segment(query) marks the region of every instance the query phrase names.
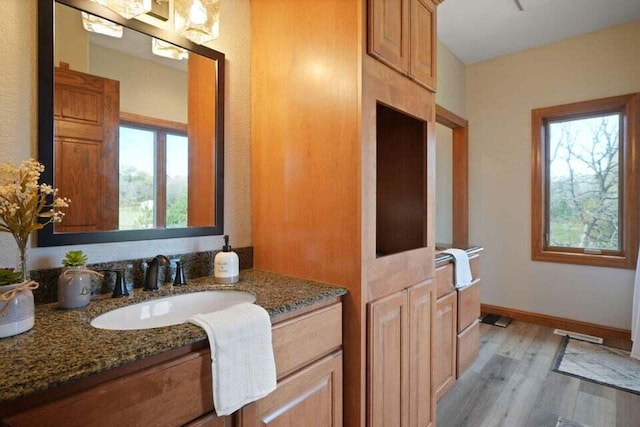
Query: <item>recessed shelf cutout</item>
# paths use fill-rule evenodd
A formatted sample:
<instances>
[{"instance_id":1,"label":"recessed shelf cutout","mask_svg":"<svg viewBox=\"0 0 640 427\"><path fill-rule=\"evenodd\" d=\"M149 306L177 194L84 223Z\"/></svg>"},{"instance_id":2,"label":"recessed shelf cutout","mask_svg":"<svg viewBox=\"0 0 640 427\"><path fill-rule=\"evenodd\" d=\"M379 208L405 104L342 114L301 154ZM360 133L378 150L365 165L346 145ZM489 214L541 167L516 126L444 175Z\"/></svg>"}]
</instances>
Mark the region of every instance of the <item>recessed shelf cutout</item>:
<instances>
[{"instance_id":1,"label":"recessed shelf cutout","mask_svg":"<svg viewBox=\"0 0 640 427\"><path fill-rule=\"evenodd\" d=\"M376 183L376 256L380 257L427 246L427 170L427 122L379 103L376 110L376 138L377 150Z\"/></svg>"}]
</instances>

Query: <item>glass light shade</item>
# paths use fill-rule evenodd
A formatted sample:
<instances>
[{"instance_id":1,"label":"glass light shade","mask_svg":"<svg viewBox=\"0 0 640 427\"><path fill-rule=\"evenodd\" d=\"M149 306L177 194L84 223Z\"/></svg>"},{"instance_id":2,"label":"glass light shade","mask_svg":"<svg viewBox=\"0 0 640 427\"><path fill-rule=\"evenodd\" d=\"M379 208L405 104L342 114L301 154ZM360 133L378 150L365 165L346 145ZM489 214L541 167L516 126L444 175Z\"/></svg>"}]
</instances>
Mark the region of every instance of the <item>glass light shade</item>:
<instances>
[{"instance_id":1,"label":"glass light shade","mask_svg":"<svg viewBox=\"0 0 640 427\"><path fill-rule=\"evenodd\" d=\"M134 17L151 11L152 7L152 0L91 0L117 13L126 19L130 19Z\"/></svg>"},{"instance_id":2,"label":"glass light shade","mask_svg":"<svg viewBox=\"0 0 640 427\"><path fill-rule=\"evenodd\" d=\"M176 46L170 43L152 37L152 53L156 55L176 60L180 60L188 58L188 51L182 48Z\"/></svg>"},{"instance_id":3,"label":"glass light shade","mask_svg":"<svg viewBox=\"0 0 640 427\"><path fill-rule=\"evenodd\" d=\"M220 0L175 0L174 5L174 30L196 43L201 44L219 37Z\"/></svg>"},{"instance_id":4,"label":"glass light shade","mask_svg":"<svg viewBox=\"0 0 640 427\"><path fill-rule=\"evenodd\" d=\"M82 23L85 30L96 33L101 34L112 37L118 38L122 38L123 34L123 27L110 21L101 18L94 15L89 14L85 12L82 12Z\"/></svg>"}]
</instances>

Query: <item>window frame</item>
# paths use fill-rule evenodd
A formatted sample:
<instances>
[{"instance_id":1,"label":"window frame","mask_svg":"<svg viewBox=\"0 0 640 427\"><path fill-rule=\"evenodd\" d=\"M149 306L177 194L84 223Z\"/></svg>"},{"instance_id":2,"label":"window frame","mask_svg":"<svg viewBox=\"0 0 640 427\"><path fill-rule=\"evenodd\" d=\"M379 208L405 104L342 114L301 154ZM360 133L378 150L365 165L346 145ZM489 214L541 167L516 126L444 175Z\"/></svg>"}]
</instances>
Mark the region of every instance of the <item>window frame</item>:
<instances>
[{"instance_id":1,"label":"window frame","mask_svg":"<svg viewBox=\"0 0 640 427\"><path fill-rule=\"evenodd\" d=\"M154 151L155 176L154 177L154 196L156 202L154 212L154 228L159 228L166 229L166 211L167 207L166 188L166 138L167 134L183 136L188 138L188 126L184 123L155 118L131 113L121 112L120 117L120 122L118 128L123 127L152 131L155 132Z\"/></svg>"},{"instance_id":2,"label":"window frame","mask_svg":"<svg viewBox=\"0 0 640 427\"><path fill-rule=\"evenodd\" d=\"M638 155L640 112L640 93L629 94L537 109L532 110L531 128L532 132L531 159L532 198L531 213L531 260L631 269L635 268L638 249ZM599 254L586 252L582 249L576 248L552 247L547 245L545 237L548 221L547 212L548 202L547 185L548 175L546 129L548 121L554 121L602 115L620 111L622 119L620 150L620 185L619 189L620 201L620 251L603 251Z\"/></svg>"}]
</instances>

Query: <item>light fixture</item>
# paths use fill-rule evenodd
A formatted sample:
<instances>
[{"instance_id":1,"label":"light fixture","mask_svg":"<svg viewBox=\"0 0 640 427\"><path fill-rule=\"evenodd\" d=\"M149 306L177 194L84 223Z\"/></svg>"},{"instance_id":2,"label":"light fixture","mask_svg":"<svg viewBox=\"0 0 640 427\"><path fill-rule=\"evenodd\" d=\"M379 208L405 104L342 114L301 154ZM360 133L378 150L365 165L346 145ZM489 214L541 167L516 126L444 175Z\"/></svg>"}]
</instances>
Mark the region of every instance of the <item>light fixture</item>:
<instances>
[{"instance_id":1,"label":"light fixture","mask_svg":"<svg viewBox=\"0 0 640 427\"><path fill-rule=\"evenodd\" d=\"M183 35L194 42L199 44L203 44L208 41L218 38L219 34L220 0L174 0L174 25L175 31Z\"/></svg>"},{"instance_id":2,"label":"light fixture","mask_svg":"<svg viewBox=\"0 0 640 427\"><path fill-rule=\"evenodd\" d=\"M152 0L91 0L117 13L126 19L130 19L134 17L151 11L152 7Z\"/></svg>"},{"instance_id":3,"label":"light fixture","mask_svg":"<svg viewBox=\"0 0 640 427\"><path fill-rule=\"evenodd\" d=\"M182 48L176 46L170 43L152 37L152 53L156 55L176 60L180 60L188 58L188 51Z\"/></svg>"},{"instance_id":4,"label":"light fixture","mask_svg":"<svg viewBox=\"0 0 640 427\"><path fill-rule=\"evenodd\" d=\"M104 19L87 13L85 12L81 12L83 28L88 31L112 37L118 38L122 38L123 34L123 27L110 21Z\"/></svg>"}]
</instances>

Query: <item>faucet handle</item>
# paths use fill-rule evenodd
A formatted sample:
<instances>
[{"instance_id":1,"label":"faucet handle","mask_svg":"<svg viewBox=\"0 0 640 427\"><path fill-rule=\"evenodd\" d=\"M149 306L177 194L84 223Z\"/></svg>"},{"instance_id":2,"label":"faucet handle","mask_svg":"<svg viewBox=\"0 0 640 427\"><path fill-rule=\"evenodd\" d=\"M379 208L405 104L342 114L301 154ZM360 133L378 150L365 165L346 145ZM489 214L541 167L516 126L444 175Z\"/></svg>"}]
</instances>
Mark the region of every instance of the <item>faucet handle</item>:
<instances>
[{"instance_id":1,"label":"faucet handle","mask_svg":"<svg viewBox=\"0 0 640 427\"><path fill-rule=\"evenodd\" d=\"M173 282L173 286L182 286L186 285L186 281L183 274L182 265L181 261L176 261L176 268L175 277Z\"/></svg>"},{"instance_id":2,"label":"faucet handle","mask_svg":"<svg viewBox=\"0 0 640 427\"><path fill-rule=\"evenodd\" d=\"M123 279L125 269L105 269L99 271L108 272L112 272L116 274L115 284L113 289L112 298L117 298L129 296L128 290L125 282Z\"/></svg>"}]
</instances>

